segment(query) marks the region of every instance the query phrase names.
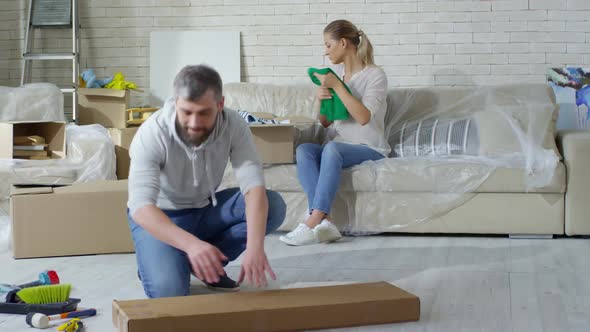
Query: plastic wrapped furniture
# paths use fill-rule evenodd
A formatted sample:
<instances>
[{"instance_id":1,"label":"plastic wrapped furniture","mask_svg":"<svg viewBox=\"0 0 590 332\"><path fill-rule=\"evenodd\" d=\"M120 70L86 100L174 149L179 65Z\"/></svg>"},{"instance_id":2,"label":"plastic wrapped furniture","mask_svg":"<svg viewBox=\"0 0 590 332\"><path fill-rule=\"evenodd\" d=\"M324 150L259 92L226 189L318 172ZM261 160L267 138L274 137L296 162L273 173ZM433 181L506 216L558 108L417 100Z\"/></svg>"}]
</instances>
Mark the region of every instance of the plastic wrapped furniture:
<instances>
[{"instance_id":1,"label":"plastic wrapped furniture","mask_svg":"<svg viewBox=\"0 0 590 332\"><path fill-rule=\"evenodd\" d=\"M530 234L564 234L564 207L566 195L566 168L556 144L555 124L557 108L552 90L544 84L477 87L435 87L412 89L395 88L389 91L385 123L387 137L393 153L388 158L375 162L367 162L344 171L341 184L331 212L339 229L352 234L362 234L384 232ZM305 116L315 118L315 88L312 84L299 86L279 86L250 83L229 83L224 86L226 106L251 112L269 112L279 116ZM266 185L277 191L287 200L287 218L280 230L291 230L303 219L307 209L307 200L297 180L295 165L265 166ZM308 142L324 143L331 133L331 129L323 130L320 125L297 130L297 143ZM222 187L228 187L236 184L229 166Z\"/></svg>"},{"instance_id":2,"label":"plastic wrapped furniture","mask_svg":"<svg viewBox=\"0 0 590 332\"><path fill-rule=\"evenodd\" d=\"M63 92L55 85L48 83L32 83L19 87L8 87L0 86L0 122L5 121L65 121Z\"/></svg>"}]
</instances>

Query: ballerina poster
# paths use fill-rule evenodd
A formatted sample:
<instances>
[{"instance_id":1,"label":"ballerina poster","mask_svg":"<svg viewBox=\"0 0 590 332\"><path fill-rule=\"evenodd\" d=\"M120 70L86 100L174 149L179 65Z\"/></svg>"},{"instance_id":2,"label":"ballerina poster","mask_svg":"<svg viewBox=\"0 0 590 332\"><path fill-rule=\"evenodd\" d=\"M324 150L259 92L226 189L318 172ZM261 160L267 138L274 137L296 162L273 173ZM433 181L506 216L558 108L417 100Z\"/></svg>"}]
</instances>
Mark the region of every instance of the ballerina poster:
<instances>
[{"instance_id":1,"label":"ballerina poster","mask_svg":"<svg viewBox=\"0 0 590 332\"><path fill-rule=\"evenodd\" d=\"M586 130L590 129L590 111L590 68L568 67L566 68L549 68L547 74L547 78L555 93L556 97L556 101L560 107L559 114L556 126L558 130L569 129L579 129Z\"/></svg>"}]
</instances>

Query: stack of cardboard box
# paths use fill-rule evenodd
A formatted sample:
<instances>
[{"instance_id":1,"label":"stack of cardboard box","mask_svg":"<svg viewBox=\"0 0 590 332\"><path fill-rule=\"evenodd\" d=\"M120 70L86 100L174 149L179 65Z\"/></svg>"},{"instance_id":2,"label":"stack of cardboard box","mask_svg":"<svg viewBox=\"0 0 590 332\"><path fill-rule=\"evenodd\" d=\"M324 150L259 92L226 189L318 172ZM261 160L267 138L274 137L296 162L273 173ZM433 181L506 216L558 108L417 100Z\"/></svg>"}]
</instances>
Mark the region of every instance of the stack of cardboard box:
<instances>
[{"instance_id":1,"label":"stack of cardboard box","mask_svg":"<svg viewBox=\"0 0 590 332\"><path fill-rule=\"evenodd\" d=\"M115 146L116 161L117 165L116 173L119 180L128 179L130 161L129 152L129 147L133 137L137 131L137 127L128 128L127 123L127 110L129 107L130 94L129 90L101 89L93 89L83 88L78 90L79 96L79 117L78 121L79 125L100 124L108 129Z\"/></svg>"},{"instance_id":2,"label":"stack of cardboard box","mask_svg":"<svg viewBox=\"0 0 590 332\"><path fill-rule=\"evenodd\" d=\"M89 183L73 184L64 186L51 183L30 185L19 183L14 185L11 192L10 203L12 225L13 257L21 258L130 252L134 250L126 214L127 192L127 181L104 181ZM120 137L132 137L137 128L126 128L126 119L129 100L129 91L106 89L79 89L80 108L78 121L80 125L99 124L110 129L116 147L117 171L121 178L127 178L129 159L125 146L131 142L130 138L126 141ZM0 158L9 158L21 156L29 158L37 158L37 154L47 155L53 158L65 158L65 123L47 122L36 123L0 123Z\"/></svg>"}]
</instances>

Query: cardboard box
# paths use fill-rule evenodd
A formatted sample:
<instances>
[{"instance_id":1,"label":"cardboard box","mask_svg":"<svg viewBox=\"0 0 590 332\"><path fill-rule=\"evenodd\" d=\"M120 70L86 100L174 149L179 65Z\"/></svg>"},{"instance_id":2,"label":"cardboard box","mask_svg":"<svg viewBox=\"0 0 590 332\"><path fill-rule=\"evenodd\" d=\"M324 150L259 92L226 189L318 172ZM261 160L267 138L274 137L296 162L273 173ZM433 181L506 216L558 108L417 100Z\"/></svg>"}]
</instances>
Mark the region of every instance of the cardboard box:
<instances>
[{"instance_id":1,"label":"cardboard box","mask_svg":"<svg viewBox=\"0 0 590 332\"><path fill-rule=\"evenodd\" d=\"M101 181L92 183L77 184L69 186L47 186L35 185L13 186L10 199L10 213L12 222L13 258L26 258L77 255L134 252L134 247L126 216L127 192L127 181Z\"/></svg>"},{"instance_id":2,"label":"cardboard box","mask_svg":"<svg viewBox=\"0 0 590 332\"><path fill-rule=\"evenodd\" d=\"M129 90L122 90L98 88L93 89L85 88L78 89L79 105L78 124L82 125L95 124L100 124L108 128L126 128L127 113L126 111L129 107L130 94Z\"/></svg>"},{"instance_id":3,"label":"cardboard box","mask_svg":"<svg viewBox=\"0 0 590 332\"><path fill-rule=\"evenodd\" d=\"M289 124L270 124L268 125L250 125L250 127L259 156L262 163L271 164L275 164L294 163L294 142L295 128Z\"/></svg>"},{"instance_id":4,"label":"cardboard box","mask_svg":"<svg viewBox=\"0 0 590 332\"><path fill-rule=\"evenodd\" d=\"M274 119L280 121L289 121L289 123L275 124L254 124L249 126L253 135L254 141L262 163L271 164L289 164L294 163L295 148L294 144L296 132L296 126L306 124L318 122L312 119L303 117L282 117L278 118L269 113L253 112L252 115L264 119Z\"/></svg>"},{"instance_id":5,"label":"cardboard box","mask_svg":"<svg viewBox=\"0 0 590 332\"><path fill-rule=\"evenodd\" d=\"M14 138L18 136L40 136L44 138L47 145L47 155L54 159L63 159L66 155L66 124L63 122L4 122L0 124L0 159L12 159L14 156Z\"/></svg>"},{"instance_id":6,"label":"cardboard box","mask_svg":"<svg viewBox=\"0 0 590 332\"><path fill-rule=\"evenodd\" d=\"M130 162L129 150L132 140L138 129L138 126L133 128L127 128L123 129L115 128L110 128L109 133L113 142L115 146L116 162L116 173L119 180L127 179L129 174Z\"/></svg>"},{"instance_id":7,"label":"cardboard box","mask_svg":"<svg viewBox=\"0 0 590 332\"><path fill-rule=\"evenodd\" d=\"M419 319L420 311L419 298L397 287L385 282L274 290L254 292L245 292L127 301L113 301L113 324L120 332L193 331L197 330L202 331L287 331L321 329L415 321Z\"/></svg>"}]
</instances>

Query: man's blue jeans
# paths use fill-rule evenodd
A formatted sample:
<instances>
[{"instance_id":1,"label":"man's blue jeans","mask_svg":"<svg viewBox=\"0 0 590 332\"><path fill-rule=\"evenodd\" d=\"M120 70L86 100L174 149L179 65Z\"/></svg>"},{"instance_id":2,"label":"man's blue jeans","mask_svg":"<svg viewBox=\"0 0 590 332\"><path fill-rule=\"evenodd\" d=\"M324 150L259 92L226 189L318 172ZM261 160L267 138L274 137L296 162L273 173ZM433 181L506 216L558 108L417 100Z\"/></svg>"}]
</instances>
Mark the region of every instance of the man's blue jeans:
<instances>
[{"instance_id":1,"label":"man's blue jeans","mask_svg":"<svg viewBox=\"0 0 590 332\"><path fill-rule=\"evenodd\" d=\"M348 168L368 160L378 160L384 158L382 154L367 146L335 142L330 142L324 145L308 143L302 144L297 147L296 153L298 178L307 196L308 200L309 214L313 210L318 210L329 215L332 204L340 183L342 169Z\"/></svg>"},{"instance_id":2,"label":"man's blue jeans","mask_svg":"<svg viewBox=\"0 0 590 332\"><path fill-rule=\"evenodd\" d=\"M231 261L235 260L246 248L247 230L244 198L238 188L231 188L216 193L218 204L214 208L211 204L203 208L178 210L162 210L166 215L178 226L194 235L198 238L215 246ZM191 267L186 253L158 240L133 221L132 217L128 215L129 223L135 246L138 268L146 295L151 298L189 295ZM285 218L286 206L281 196L277 192L267 190L269 205L266 233L271 233L281 225Z\"/></svg>"}]
</instances>

